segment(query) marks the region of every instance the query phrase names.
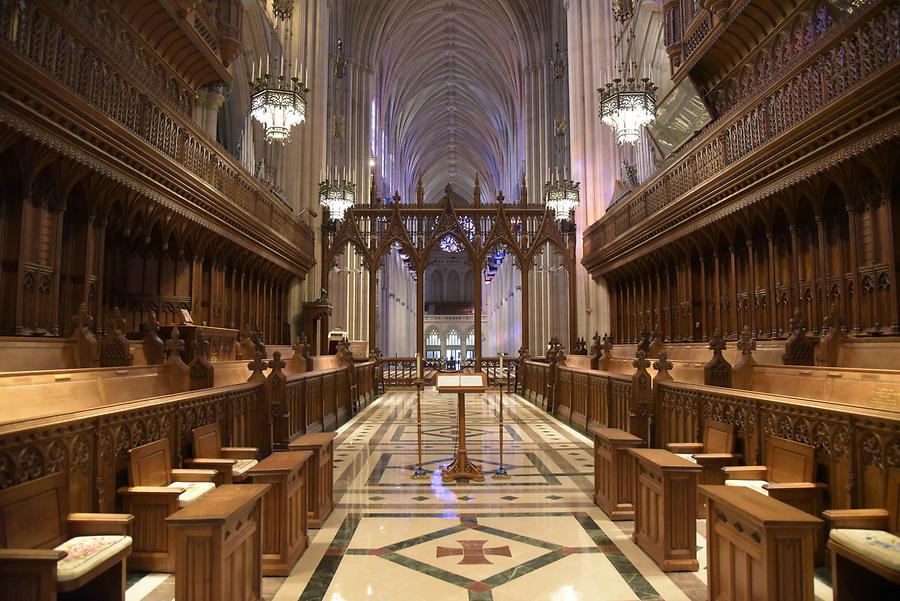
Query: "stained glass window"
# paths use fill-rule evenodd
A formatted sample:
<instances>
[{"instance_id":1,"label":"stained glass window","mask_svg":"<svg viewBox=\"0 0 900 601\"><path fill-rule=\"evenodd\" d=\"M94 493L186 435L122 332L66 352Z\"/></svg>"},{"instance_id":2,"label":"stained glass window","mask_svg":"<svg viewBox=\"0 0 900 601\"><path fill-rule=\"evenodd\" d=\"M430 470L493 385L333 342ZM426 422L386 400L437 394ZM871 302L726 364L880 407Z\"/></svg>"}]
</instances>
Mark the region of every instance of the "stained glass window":
<instances>
[{"instance_id":1,"label":"stained glass window","mask_svg":"<svg viewBox=\"0 0 900 601\"><path fill-rule=\"evenodd\" d=\"M449 234L440 241L439 245L442 250L449 253L458 253L464 250L463 244L454 236ZM459 217L459 224L463 232L470 242L474 240L475 234L475 225L473 219L467 216Z\"/></svg>"}]
</instances>

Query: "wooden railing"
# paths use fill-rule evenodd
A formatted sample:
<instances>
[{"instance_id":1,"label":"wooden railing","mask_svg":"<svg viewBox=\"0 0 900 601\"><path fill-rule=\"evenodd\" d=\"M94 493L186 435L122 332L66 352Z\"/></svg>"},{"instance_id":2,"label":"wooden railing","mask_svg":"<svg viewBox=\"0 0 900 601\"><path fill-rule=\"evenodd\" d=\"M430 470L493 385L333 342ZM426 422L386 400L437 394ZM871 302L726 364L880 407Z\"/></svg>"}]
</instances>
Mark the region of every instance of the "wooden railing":
<instances>
[{"instance_id":1,"label":"wooden railing","mask_svg":"<svg viewBox=\"0 0 900 601\"><path fill-rule=\"evenodd\" d=\"M237 231L246 231L248 223L258 223L266 227L259 233L275 232L306 258L314 257L314 234L309 226L297 218L283 201L266 189L228 152L191 123L187 95L158 77L161 72L151 62L135 60L142 53L132 46L118 47L129 39L111 16L98 10L84 11L59 0L28 0L21 3L0 1L0 44L39 69L46 76L135 136L171 161L170 172L177 173L185 169L215 191L215 201L206 201L206 194L197 189L197 196L190 199L213 218L227 222ZM221 209L231 205L241 211L240 219ZM172 199L180 198L182 192L173 190ZM189 206L184 208L194 212L199 207ZM98 13L94 19L89 12Z\"/></svg>"},{"instance_id":2,"label":"wooden railing","mask_svg":"<svg viewBox=\"0 0 900 601\"><path fill-rule=\"evenodd\" d=\"M655 411L656 429L660 447L669 442L691 442L700 440L703 421L708 419L734 424L737 443L736 452L741 453L746 464L763 465L766 438L774 435L816 447L816 479L828 485L829 506L833 508L868 507L885 507L887 469L900 467L900 410L880 410L799 399L750 391L662 381L657 386Z\"/></svg>"},{"instance_id":3,"label":"wooden railing","mask_svg":"<svg viewBox=\"0 0 900 601\"><path fill-rule=\"evenodd\" d=\"M900 40L893 33L900 9L896 4L888 3L882 9L842 31L838 30L817 49L815 54L799 62L776 83L731 112L667 160L665 167L609 210L607 214L586 230L584 238L584 263L594 269L622 255L625 248L619 240L626 232L634 234L626 247L631 247L686 220L695 218L697 212L719 197L702 198L704 206L699 206L698 186L708 189L717 183L723 189L728 188L730 194L760 179L759 169L771 169L758 160L745 162L740 169L735 169L737 162L766 147L768 156L778 152L787 144L796 145L802 127L820 127L820 122L812 123L811 118L842 97L857 93L866 86L878 83L878 78L896 67L900 58ZM663 209L676 204L693 206L666 219L647 220ZM797 155L808 154L821 149L823 142L812 137ZM844 119L835 119L831 125L838 125ZM640 238L632 230L641 227Z\"/></svg>"},{"instance_id":4,"label":"wooden railing","mask_svg":"<svg viewBox=\"0 0 900 601\"><path fill-rule=\"evenodd\" d=\"M836 508L863 507L884 507L888 468L900 468L900 409L894 400L900 387L898 370L851 369L753 364L747 382L768 389L779 387L799 395L823 395L830 400L785 396L757 390L729 388L670 380L671 376L695 378L697 361L684 361L679 365L637 358L633 375L534 360L525 361L524 397L551 411L563 421L584 430L591 424L622 429L641 437L654 447L663 448L670 442L701 442L704 421L712 420L734 424L737 443L735 452L742 454L745 465L763 465L767 437L778 436L816 447L816 480L828 485L826 506ZM653 361L659 370L651 382L647 369Z\"/></svg>"},{"instance_id":5,"label":"wooden railing","mask_svg":"<svg viewBox=\"0 0 900 601\"><path fill-rule=\"evenodd\" d=\"M289 375L270 373L267 379L231 386L213 388L71 412L53 417L36 418L0 425L0 490L58 472L69 474L69 511L115 511L118 506L116 490L127 482L128 449L163 438L170 439L175 466L190 456L191 429L213 422L220 422L225 443L230 446L256 446L265 454L304 433L333 429L373 399L373 361L355 364L356 398L351 397L350 370L346 366ZM283 398L271 392L280 385L287 391Z\"/></svg>"},{"instance_id":6,"label":"wooden railing","mask_svg":"<svg viewBox=\"0 0 900 601\"><path fill-rule=\"evenodd\" d=\"M500 370L500 357L482 357L481 362L481 371L487 374L490 386L498 386L502 384L509 391L515 391L518 367L518 361L516 358L504 357L503 373Z\"/></svg>"},{"instance_id":7,"label":"wooden railing","mask_svg":"<svg viewBox=\"0 0 900 601\"><path fill-rule=\"evenodd\" d=\"M379 360L382 383L385 389L393 387L410 387L415 385L417 365L415 357L392 357Z\"/></svg>"}]
</instances>

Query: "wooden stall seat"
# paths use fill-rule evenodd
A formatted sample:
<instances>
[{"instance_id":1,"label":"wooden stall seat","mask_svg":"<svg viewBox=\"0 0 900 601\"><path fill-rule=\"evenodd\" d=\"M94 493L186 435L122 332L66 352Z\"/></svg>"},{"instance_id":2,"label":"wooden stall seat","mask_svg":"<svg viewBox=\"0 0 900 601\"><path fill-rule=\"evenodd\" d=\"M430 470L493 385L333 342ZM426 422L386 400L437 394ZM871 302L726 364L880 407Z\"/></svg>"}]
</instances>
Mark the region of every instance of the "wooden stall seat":
<instances>
[{"instance_id":1,"label":"wooden stall seat","mask_svg":"<svg viewBox=\"0 0 900 601\"><path fill-rule=\"evenodd\" d=\"M196 469L173 469L171 459L171 445L168 439L162 439L130 450L129 477L131 486L119 489L126 511L135 515L134 550L131 564L134 569L159 572L173 572L175 563L175 538L165 527L165 518L179 510L190 505L203 495L215 488L214 479L217 475L216 470Z\"/></svg>"},{"instance_id":2,"label":"wooden stall seat","mask_svg":"<svg viewBox=\"0 0 900 601\"><path fill-rule=\"evenodd\" d=\"M734 425L712 420L708 420L704 422L703 435L703 442L693 443L670 443L665 446L668 450L689 461L699 464L703 469L699 477L699 485L723 485L725 481L725 475L722 468L736 464L742 456L734 453ZM701 495L699 512L701 517L706 517L706 500Z\"/></svg>"},{"instance_id":3,"label":"wooden stall seat","mask_svg":"<svg viewBox=\"0 0 900 601\"><path fill-rule=\"evenodd\" d=\"M192 432L192 446L194 458L185 460L185 464L193 468L206 469L213 469L220 473L224 484L243 481L247 478L249 470L258 464L259 449L251 447L222 447L221 442L221 430L219 422L215 422L196 428Z\"/></svg>"},{"instance_id":4,"label":"wooden stall seat","mask_svg":"<svg viewBox=\"0 0 900 601\"><path fill-rule=\"evenodd\" d=\"M766 445L766 466L731 466L722 468L726 476L725 485L747 487L765 495L774 497L812 515L819 515L822 505L822 493L826 485L814 482L815 458L815 447L773 436L769 436Z\"/></svg>"},{"instance_id":5,"label":"wooden stall seat","mask_svg":"<svg viewBox=\"0 0 900 601\"><path fill-rule=\"evenodd\" d=\"M888 474L887 507L883 509L826 510L823 514L831 530L828 545L831 553L832 583L835 601L862 601L870 599L900 599L900 468L890 468Z\"/></svg>"},{"instance_id":6,"label":"wooden stall seat","mask_svg":"<svg viewBox=\"0 0 900 601\"><path fill-rule=\"evenodd\" d=\"M125 563L132 550L132 539L128 534L134 517L126 514L68 513L67 474L63 471L28 482L0 490L0 599L56 599L58 593L66 594L65 598L98 601L125 600Z\"/></svg>"},{"instance_id":7,"label":"wooden stall seat","mask_svg":"<svg viewBox=\"0 0 900 601\"><path fill-rule=\"evenodd\" d=\"M336 434L332 432L322 432L301 436L289 444L289 451L309 451L313 453L312 457L308 460L306 470L309 526L313 528L321 528L333 509L333 480L334 476L333 459L333 447Z\"/></svg>"}]
</instances>

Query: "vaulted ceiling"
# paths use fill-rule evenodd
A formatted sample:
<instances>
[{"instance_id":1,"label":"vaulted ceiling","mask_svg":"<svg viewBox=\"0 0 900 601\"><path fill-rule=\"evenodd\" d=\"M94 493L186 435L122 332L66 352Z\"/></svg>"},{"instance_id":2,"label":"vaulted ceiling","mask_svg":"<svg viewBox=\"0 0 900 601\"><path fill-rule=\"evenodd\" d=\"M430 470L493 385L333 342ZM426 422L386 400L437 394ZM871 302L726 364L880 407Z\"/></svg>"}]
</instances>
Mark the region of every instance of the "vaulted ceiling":
<instances>
[{"instance_id":1,"label":"vaulted ceiling","mask_svg":"<svg viewBox=\"0 0 900 601\"><path fill-rule=\"evenodd\" d=\"M381 111L381 122L394 172L401 179L414 182L420 175L426 186L426 199L439 198L448 182L461 197L470 198L476 172L480 175L485 197L502 189L510 198L516 195L508 187L520 174L524 155L525 71L544 60L554 40L549 40L555 0L344 0L341 29L345 30L348 52L374 74Z\"/></svg>"}]
</instances>

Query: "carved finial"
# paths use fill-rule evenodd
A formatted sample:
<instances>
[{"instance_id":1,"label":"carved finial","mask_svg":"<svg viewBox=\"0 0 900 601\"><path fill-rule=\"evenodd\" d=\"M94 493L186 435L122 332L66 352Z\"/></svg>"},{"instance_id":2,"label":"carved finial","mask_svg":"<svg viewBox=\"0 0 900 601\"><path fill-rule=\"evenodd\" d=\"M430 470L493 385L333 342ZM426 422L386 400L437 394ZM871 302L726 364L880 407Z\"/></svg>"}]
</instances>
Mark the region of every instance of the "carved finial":
<instances>
[{"instance_id":1,"label":"carved finial","mask_svg":"<svg viewBox=\"0 0 900 601\"><path fill-rule=\"evenodd\" d=\"M121 314L119 307L115 306L113 309L111 317L107 321L107 330L109 335L116 334L124 334L125 330L125 321Z\"/></svg>"},{"instance_id":2,"label":"carved finial","mask_svg":"<svg viewBox=\"0 0 900 601\"><path fill-rule=\"evenodd\" d=\"M204 334L202 329L198 328L196 332L194 341L193 343L195 355L204 359L208 359L210 344Z\"/></svg>"},{"instance_id":3,"label":"carved finial","mask_svg":"<svg viewBox=\"0 0 900 601\"><path fill-rule=\"evenodd\" d=\"M78 314L72 317L72 322L75 328L82 328L89 329L93 326L94 318L89 314L86 303L80 303Z\"/></svg>"},{"instance_id":4,"label":"carved finial","mask_svg":"<svg viewBox=\"0 0 900 601\"><path fill-rule=\"evenodd\" d=\"M750 355L757 347L757 342L752 338L751 331L748 325L745 325L741 332L739 341L737 345L738 349L742 351L742 355Z\"/></svg>"},{"instance_id":5,"label":"carved finial","mask_svg":"<svg viewBox=\"0 0 900 601\"><path fill-rule=\"evenodd\" d=\"M286 367L286 362L282 360L280 351L273 352L273 356L272 360L268 361L267 365L269 369L273 370L274 373L280 373L282 369Z\"/></svg>"},{"instance_id":6,"label":"carved finial","mask_svg":"<svg viewBox=\"0 0 900 601\"><path fill-rule=\"evenodd\" d=\"M650 346L650 333L644 325L640 333L640 340L638 344L638 349L646 354L649 354Z\"/></svg>"},{"instance_id":7,"label":"carved finial","mask_svg":"<svg viewBox=\"0 0 900 601\"><path fill-rule=\"evenodd\" d=\"M185 351L185 341L181 339L179 330L177 326L172 328L169 339L165 343L165 349L167 356L171 356L172 353L176 353L180 356L181 352Z\"/></svg>"},{"instance_id":8,"label":"carved finial","mask_svg":"<svg viewBox=\"0 0 900 601\"><path fill-rule=\"evenodd\" d=\"M661 374L668 376L668 371L673 368L672 362L668 360L666 351L661 351L658 355L657 359L652 366L655 370Z\"/></svg>"},{"instance_id":9,"label":"carved finial","mask_svg":"<svg viewBox=\"0 0 900 601\"><path fill-rule=\"evenodd\" d=\"M264 378L263 373L267 366L266 358L264 354L258 353L254 357L254 359L248 363L248 369L253 372L249 380L252 381Z\"/></svg>"},{"instance_id":10,"label":"carved finial","mask_svg":"<svg viewBox=\"0 0 900 601\"><path fill-rule=\"evenodd\" d=\"M500 191L497 197L497 200L498 204L503 204L505 201L505 197L502 191Z\"/></svg>"},{"instance_id":11,"label":"carved finial","mask_svg":"<svg viewBox=\"0 0 900 601\"><path fill-rule=\"evenodd\" d=\"M714 351L714 355L716 354L720 355L726 348L726 343L724 337L719 329L715 329L710 339L709 345L709 349Z\"/></svg>"},{"instance_id":12,"label":"carved finial","mask_svg":"<svg viewBox=\"0 0 900 601\"><path fill-rule=\"evenodd\" d=\"M155 312L151 311L148 319L143 325L143 330L156 332L160 330L160 325L157 319L157 316Z\"/></svg>"},{"instance_id":13,"label":"carved finial","mask_svg":"<svg viewBox=\"0 0 900 601\"><path fill-rule=\"evenodd\" d=\"M251 341L253 344L257 353L261 353L265 354L265 345L263 335L260 329L257 327L251 336Z\"/></svg>"},{"instance_id":14,"label":"carved finial","mask_svg":"<svg viewBox=\"0 0 900 601\"><path fill-rule=\"evenodd\" d=\"M590 355L593 357L598 357L602 354L603 346L602 339L596 331L592 338L592 344L590 348Z\"/></svg>"},{"instance_id":15,"label":"carved finial","mask_svg":"<svg viewBox=\"0 0 900 601\"><path fill-rule=\"evenodd\" d=\"M647 353L641 349L636 352L636 357L633 362L633 366L637 369L645 369L651 366L647 358Z\"/></svg>"},{"instance_id":16,"label":"carved finial","mask_svg":"<svg viewBox=\"0 0 900 601\"><path fill-rule=\"evenodd\" d=\"M612 343L612 337L605 333L602 338L603 343L602 347L604 352L611 352L613 344Z\"/></svg>"},{"instance_id":17,"label":"carved finial","mask_svg":"<svg viewBox=\"0 0 900 601\"><path fill-rule=\"evenodd\" d=\"M453 190L452 186L449 182L445 187L445 195L450 196L452 195Z\"/></svg>"}]
</instances>

